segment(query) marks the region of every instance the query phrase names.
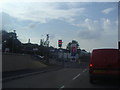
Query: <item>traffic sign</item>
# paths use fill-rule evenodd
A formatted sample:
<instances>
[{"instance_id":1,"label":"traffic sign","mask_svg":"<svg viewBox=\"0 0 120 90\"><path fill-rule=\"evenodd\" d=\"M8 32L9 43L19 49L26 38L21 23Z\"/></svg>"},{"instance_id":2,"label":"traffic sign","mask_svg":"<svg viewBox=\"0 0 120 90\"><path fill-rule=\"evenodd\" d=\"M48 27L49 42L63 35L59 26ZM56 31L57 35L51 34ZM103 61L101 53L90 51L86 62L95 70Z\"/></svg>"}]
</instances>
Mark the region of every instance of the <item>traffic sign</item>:
<instances>
[{"instance_id":1,"label":"traffic sign","mask_svg":"<svg viewBox=\"0 0 120 90\"><path fill-rule=\"evenodd\" d=\"M62 40L58 40L58 47L62 47L62 42L63 44Z\"/></svg>"},{"instance_id":2,"label":"traffic sign","mask_svg":"<svg viewBox=\"0 0 120 90\"><path fill-rule=\"evenodd\" d=\"M71 44L71 51L72 53L76 53L77 51L77 45L75 44Z\"/></svg>"}]
</instances>

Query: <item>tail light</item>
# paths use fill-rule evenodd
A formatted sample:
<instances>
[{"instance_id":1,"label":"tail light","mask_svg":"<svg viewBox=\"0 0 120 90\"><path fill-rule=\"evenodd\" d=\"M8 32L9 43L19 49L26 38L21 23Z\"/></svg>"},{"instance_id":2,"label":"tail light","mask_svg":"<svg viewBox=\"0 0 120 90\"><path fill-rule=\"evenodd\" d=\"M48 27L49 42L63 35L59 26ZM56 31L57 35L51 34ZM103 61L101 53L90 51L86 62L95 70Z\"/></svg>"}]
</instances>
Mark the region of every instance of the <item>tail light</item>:
<instances>
[{"instance_id":1,"label":"tail light","mask_svg":"<svg viewBox=\"0 0 120 90\"><path fill-rule=\"evenodd\" d=\"M89 64L89 72L92 73L93 71L93 67L92 69L93 65L94 64Z\"/></svg>"},{"instance_id":2,"label":"tail light","mask_svg":"<svg viewBox=\"0 0 120 90\"><path fill-rule=\"evenodd\" d=\"M94 65L90 64L89 66L92 67Z\"/></svg>"}]
</instances>

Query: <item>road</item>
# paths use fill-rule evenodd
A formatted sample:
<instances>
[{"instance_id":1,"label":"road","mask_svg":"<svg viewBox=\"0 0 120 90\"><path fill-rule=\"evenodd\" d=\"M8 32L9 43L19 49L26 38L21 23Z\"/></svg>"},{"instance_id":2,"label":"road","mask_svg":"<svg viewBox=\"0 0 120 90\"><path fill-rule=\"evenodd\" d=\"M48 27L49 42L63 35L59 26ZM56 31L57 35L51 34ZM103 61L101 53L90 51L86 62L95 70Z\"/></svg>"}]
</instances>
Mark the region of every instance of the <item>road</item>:
<instances>
[{"instance_id":1,"label":"road","mask_svg":"<svg viewBox=\"0 0 120 90\"><path fill-rule=\"evenodd\" d=\"M91 84L89 81L89 76L88 67L87 65L89 64L82 63L84 64L71 63L70 64L66 64L64 68L57 70L47 72L34 75L29 76L22 78L17 79L5 82L2 83L2 88L58 88L59 90L63 88L114 88L118 87L118 84L112 81L102 81L99 83L95 84Z\"/></svg>"}]
</instances>

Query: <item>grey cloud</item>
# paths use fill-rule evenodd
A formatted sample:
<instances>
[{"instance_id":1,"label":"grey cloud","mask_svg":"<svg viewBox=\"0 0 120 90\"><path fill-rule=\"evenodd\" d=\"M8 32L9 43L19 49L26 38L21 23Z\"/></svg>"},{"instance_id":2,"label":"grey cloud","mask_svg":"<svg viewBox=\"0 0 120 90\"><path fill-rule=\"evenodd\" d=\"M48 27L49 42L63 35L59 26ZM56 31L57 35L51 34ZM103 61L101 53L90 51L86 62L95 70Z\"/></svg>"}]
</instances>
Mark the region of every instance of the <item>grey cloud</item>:
<instances>
[{"instance_id":1,"label":"grey cloud","mask_svg":"<svg viewBox=\"0 0 120 90\"><path fill-rule=\"evenodd\" d=\"M56 37L55 34L50 34L49 37L50 35L50 39L54 39Z\"/></svg>"},{"instance_id":2,"label":"grey cloud","mask_svg":"<svg viewBox=\"0 0 120 90\"><path fill-rule=\"evenodd\" d=\"M1 14L0 12L0 16L2 16L2 29L10 30L14 29L21 28L21 30L24 28L32 29L36 27L37 23L36 25L36 22L34 22L26 20L22 20L18 18L16 18L8 14L9 13L2 12Z\"/></svg>"},{"instance_id":3,"label":"grey cloud","mask_svg":"<svg viewBox=\"0 0 120 90\"><path fill-rule=\"evenodd\" d=\"M92 40L101 40L106 41L106 37L109 38L114 37L112 36L117 36L116 32L117 34L117 24L113 22L110 21L112 20L106 19L101 19L100 21L96 21L88 19L86 19L83 23L78 26L82 27L82 29L78 31L78 37L83 39Z\"/></svg>"},{"instance_id":4,"label":"grey cloud","mask_svg":"<svg viewBox=\"0 0 120 90\"><path fill-rule=\"evenodd\" d=\"M9 14L2 12L0 14L2 17L2 29L13 29L14 26L16 21L15 18L11 17Z\"/></svg>"},{"instance_id":5,"label":"grey cloud","mask_svg":"<svg viewBox=\"0 0 120 90\"><path fill-rule=\"evenodd\" d=\"M80 13L84 13L85 9L86 8L75 8L65 9L67 10L63 9L60 9L56 7L56 5L45 3L44 4L42 3L33 3L32 5L27 3L25 4L15 4L5 7L4 7L8 12L8 13L14 17L18 18L22 20L30 20L35 22L46 23L50 20L55 20L53 19L61 20L61 18L65 20L66 21L71 23L73 21L73 17L78 15L78 11ZM15 9L13 6L13 5L16 7ZM21 7L17 7L20 5L21 5ZM60 3L59 6L61 5ZM14 11L16 12L13 12Z\"/></svg>"},{"instance_id":6,"label":"grey cloud","mask_svg":"<svg viewBox=\"0 0 120 90\"><path fill-rule=\"evenodd\" d=\"M29 23L29 28L33 29L34 28L36 27L36 23L31 23L30 25Z\"/></svg>"},{"instance_id":7,"label":"grey cloud","mask_svg":"<svg viewBox=\"0 0 120 90\"><path fill-rule=\"evenodd\" d=\"M86 39L94 39L95 40L100 38L102 34L102 33L104 30L100 22L96 20L92 20L87 18L83 21L83 23L76 25L82 28L83 29L79 30L78 35L79 38Z\"/></svg>"},{"instance_id":8,"label":"grey cloud","mask_svg":"<svg viewBox=\"0 0 120 90\"><path fill-rule=\"evenodd\" d=\"M113 12L114 8L109 8L102 10L102 13L107 14L109 14L112 10Z\"/></svg>"},{"instance_id":9,"label":"grey cloud","mask_svg":"<svg viewBox=\"0 0 120 90\"><path fill-rule=\"evenodd\" d=\"M79 38L84 39L92 39L96 40L100 38L101 36L101 31L97 30L99 31L95 31L85 30L81 30L83 31L79 31L78 36Z\"/></svg>"}]
</instances>

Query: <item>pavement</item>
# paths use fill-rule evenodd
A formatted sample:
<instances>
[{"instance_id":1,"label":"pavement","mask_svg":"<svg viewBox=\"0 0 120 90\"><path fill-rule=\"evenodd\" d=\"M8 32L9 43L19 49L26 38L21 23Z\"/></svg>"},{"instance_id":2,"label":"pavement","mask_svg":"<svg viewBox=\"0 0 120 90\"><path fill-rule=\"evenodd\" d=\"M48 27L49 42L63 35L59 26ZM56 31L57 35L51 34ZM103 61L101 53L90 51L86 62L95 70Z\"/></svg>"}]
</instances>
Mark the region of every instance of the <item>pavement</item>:
<instances>
[{"instance_id":1,"label":"pavement","mask_svg":"<svg viewBox=\"0 0 120 90\"><path fill-rule=\"evenodd\" d=\"M6 71L2 72L2 79L0 79L0 81L7 82L5 81L13 80L19 78L21 78L27 76L36 74L46 72L53 70L57 70L63 68L62 62L59 62L54 59L51 59L50 62L49 66L48 64L47 67L34 68L32 69L33 68L29 69L23 69L11 71ZM38 60L37 58L36 60Z\"/></svg>"},{"instance_id":2,"label":"pavement","mask_svg":"<svg viewBox=\"0 0 120 90\"><path fill-rule=\"evenodd\" d=\"M43 73L56 70L63 68L63 67L59 65L60 66L56 65L52 65L54 66L43 67L45 68L33 69L26 69L14 71L3 72L2 75L2 82L6 82L12 80L25 77L32 75L39 74L39 73Z\"/></svg>"}]
</instances>

